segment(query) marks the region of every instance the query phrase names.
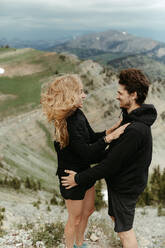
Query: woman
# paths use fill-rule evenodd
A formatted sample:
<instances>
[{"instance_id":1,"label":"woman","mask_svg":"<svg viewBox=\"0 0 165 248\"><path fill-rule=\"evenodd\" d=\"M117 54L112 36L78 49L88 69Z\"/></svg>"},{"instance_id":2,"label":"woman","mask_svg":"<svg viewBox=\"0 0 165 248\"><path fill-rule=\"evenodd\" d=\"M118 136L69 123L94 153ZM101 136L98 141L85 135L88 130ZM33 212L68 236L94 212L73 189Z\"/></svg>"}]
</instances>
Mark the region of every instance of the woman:
<instances>
[{"instance_id":1,"label":"woman","mask_svg":"<svg viewBox=\"0 0 165 248\"><path fill-rule=\"evenodd\" d=\"M84 238L84 234L87 224L89 216L94 212L94 200L95 196L94 185L95 181L84 187L78 186L69 190L65 189L62 185L60 180L61 176L67 175L64 171L66 169L73 170L77 172L80 172L87 169L92 164L100 161L105 151L106 146L110 141L119 137L121 133L123 133L126 126L115 129L119 126L120 122L115 125L110 129L99 133L95 133L90 126L84 114L80 109L83 105L83 101L86 96L84 92L82 83L78 75L72 74L57 77L49 87L46 92L42 94L41 101L44 113L45 113L49 122L53 120L55 128L55 139L54 144L58 159L58 165L57 174L59 178L61 195L65 199L65 203L68 211L68 219L65 228L65 234L66 246L67 248L86 247L86 243L83 243ZM73 244L75 240L76 244Z\"/></svg>"}]
</instances>

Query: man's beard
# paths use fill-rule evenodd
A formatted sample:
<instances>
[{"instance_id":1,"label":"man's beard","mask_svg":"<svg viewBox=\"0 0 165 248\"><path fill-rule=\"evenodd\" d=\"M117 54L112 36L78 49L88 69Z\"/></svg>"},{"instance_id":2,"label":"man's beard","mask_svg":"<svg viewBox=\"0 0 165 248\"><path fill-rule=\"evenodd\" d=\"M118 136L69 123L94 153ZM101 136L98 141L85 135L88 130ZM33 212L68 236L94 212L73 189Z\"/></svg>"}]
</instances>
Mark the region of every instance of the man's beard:
<instances>
[{"instance_id":1,"label":"man's beard","mask_svg":"<svg viewBox=\"0 0 165 248\"><path fill-rule=\"evenodd\" d=\"M121 106L121 108L125 108L128 109L131 105L131 101L129 100Z\"/></svg>"}]
</instances>

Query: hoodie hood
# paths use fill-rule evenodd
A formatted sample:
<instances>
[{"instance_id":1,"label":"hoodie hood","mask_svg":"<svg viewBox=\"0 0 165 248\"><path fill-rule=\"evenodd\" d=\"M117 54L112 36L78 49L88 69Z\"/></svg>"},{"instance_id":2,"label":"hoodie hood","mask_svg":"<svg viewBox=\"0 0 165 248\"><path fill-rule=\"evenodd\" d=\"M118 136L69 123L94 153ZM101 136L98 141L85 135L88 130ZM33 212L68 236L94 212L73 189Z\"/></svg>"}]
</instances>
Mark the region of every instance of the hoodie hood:
<instances>
[{"instance_id":1,"label":"hoodie hood","mask_svg":"<svg viewBox=\"0 0 165 248\"><path fill-rule=\"evenodd\" d=\"M128 114L126 109L122 108L123 117L123 121L124 123L129 122L134 122L132 121L141 122L147 125L147 126L151 126L155 121L157 117L157 112L154 106L155 105L149 104L142 104L141 107L138 108L134 110Z\"/></svg>"}]
</instances>

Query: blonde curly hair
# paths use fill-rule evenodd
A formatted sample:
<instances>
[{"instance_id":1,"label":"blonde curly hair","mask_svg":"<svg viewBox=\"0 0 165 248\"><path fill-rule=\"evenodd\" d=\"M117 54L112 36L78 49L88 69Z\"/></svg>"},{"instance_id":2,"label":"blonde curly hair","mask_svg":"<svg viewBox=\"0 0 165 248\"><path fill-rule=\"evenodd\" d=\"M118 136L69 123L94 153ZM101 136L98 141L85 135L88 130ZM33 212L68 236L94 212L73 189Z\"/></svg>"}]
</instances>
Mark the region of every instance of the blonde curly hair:
<instances>
[{"instance_id":1,"label":"blonde curly hair","mask_svg":"<svg viewBox=\"0 0 165 248\"><path fill-rule=\"evenodd\" d=\"M50 84L46 90L46 91L41 93L41 99L42 109L44 113L47 116L48 122L54 121L55 130L55 134L54 137L56 141L60 143L60 147L61 149L67 146L69 142L69 137L67 129L67 125L66 118L71 115L72 115L74 111L78 108L78 105L80 97L81 84L81 80L79 76L75 74L65 74L67 75L60 76L56 78L55 78L54 82Z\"/></svg>"}]
</instances>

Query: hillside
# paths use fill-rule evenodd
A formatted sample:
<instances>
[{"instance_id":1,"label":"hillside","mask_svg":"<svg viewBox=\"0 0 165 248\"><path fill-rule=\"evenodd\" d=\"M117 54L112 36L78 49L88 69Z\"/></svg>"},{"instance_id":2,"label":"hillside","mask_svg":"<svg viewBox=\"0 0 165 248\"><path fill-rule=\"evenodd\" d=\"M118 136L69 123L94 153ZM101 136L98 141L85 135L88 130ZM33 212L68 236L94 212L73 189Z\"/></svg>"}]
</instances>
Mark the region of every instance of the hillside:
<instances>
[{"instance_id":1,"label":"hillside","mask_svg":"<svg viewBox=\"0 0 165 248\"><path fill-rule=\"evenodd\" d=\"M58 54L55 52L44 52L35 50L30 48L24 49L0 49L0 67L5 68L5 74L0 75L0 187L1 191L0 195L1 207L6 207L6 218L4 222L6 230L10 230L14 225L25 222L30 219L33 219L32 214L37 218L41 217L45 210L46 219L50 218L46 209L51 198L55 190L58 201L58 181L55 175L57 163L56 156L53 147L53 125L48 124L42 112L40 104L40 92L42 87L53 80L56 76L62 73L77 73L81 76L87 96L84 106L84 111L95 130L103 130L110 127L118 118L120 111L116 98L117 81L118 81L116 72L90 60L83 61L79 59L74 55L64 54ZM165 118L165 85L164 81L160 80L152 84L147 102L153 103L157 108L159 115L157 122L153 125L154 150L151 170L159 164L161 169L165 168L164 160L165 138L165 126L164 122ZM27 177L36 182L40 182L41 186L41 190L26 189L25 184ZM2 184L2 181L10 181L15 178L19 179L21 183L20 190L15 190L10 186L6 184ZM37 211L35 205L39 198L42 203L41 213ZM57 210L52 208L58 215L62 215L62 209ZM50 212L52 217L54 212ZM26 211L28 215L26 220Z\"/></svg>"},{"instance_id":2,"label":"hillside","mask_svg":"<svg viewBox=\"0 0 165 248\"><path fill-rule=\"evenodd\" d=\"M165 77L165 64L148 56L144 55L129 55L127 56L126 56L107 61L107 66L109 66L115 70L115 71L119 71L126 68L137 68L145 72L152 82L153 82L160 79L164 79Z\"/></svg>"}]
</instances>

